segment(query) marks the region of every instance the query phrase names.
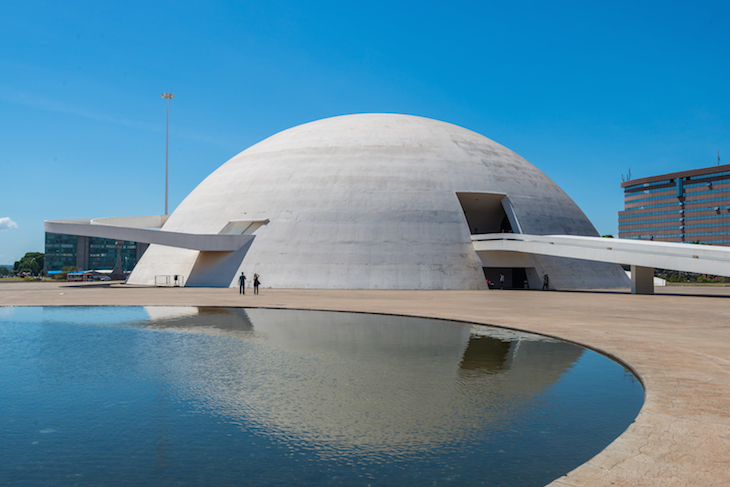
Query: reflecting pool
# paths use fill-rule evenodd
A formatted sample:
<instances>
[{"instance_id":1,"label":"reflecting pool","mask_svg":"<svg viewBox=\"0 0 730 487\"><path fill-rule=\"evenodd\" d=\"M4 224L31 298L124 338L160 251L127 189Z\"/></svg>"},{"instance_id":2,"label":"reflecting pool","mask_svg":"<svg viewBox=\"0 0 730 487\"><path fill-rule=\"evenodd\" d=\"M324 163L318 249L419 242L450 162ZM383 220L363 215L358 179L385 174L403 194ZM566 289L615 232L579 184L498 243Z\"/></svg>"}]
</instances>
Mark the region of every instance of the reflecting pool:
<instances>
[{"instance_id":1,"label":"reflecting pool","mask_svg":"<svg viewBox=\"0 0 730 487\"><path fill-rule=\"evenodd\" d=\"M627 428L643 404L643 388L634 376L614 361L579 346L530 334L447 321L363 314L284 310L178 307L40 307L32 308L0 308L0 485L149 486L298 486L543 486L593 457Z\"/></svg>"}]
</instances>

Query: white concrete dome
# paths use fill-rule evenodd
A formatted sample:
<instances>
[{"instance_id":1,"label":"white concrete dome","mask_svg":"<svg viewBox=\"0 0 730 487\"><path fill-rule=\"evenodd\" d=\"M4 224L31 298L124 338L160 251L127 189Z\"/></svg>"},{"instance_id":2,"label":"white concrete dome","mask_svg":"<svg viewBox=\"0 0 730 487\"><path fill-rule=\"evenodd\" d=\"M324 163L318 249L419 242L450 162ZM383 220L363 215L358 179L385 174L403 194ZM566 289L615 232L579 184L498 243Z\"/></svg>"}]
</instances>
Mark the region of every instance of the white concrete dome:
<instances>
[{"instance_id":1,"label":"white concrete dome","mask_svg":"<svg viewBox=\"0 0 730 487\"><path fill-rule=\"evenodd\" d=\"M255 229L253 241L238 252L206 252L151 245L130 276L129 283L152 284L156 275L183 275L190 286L236 286L241 270L250 278L256 273L261 274L262 287L291 288L398 289L477 289L486 286L482 264L471 243L470 233L495 233L506 227L519 233L598 236L597 232L581 210L553 181L522 157L486 137L453 124L415 116L392 114L357 114L324 119L285 130L241 152L212 173L175 209L162 230L205 234L230 233L260 220L266 224L248 226L248 233ZM531 284L546 271L557 288L608 287L628 284L619 266L557 258L535 257L526 266Z\"/></svg>"}]
</instances>

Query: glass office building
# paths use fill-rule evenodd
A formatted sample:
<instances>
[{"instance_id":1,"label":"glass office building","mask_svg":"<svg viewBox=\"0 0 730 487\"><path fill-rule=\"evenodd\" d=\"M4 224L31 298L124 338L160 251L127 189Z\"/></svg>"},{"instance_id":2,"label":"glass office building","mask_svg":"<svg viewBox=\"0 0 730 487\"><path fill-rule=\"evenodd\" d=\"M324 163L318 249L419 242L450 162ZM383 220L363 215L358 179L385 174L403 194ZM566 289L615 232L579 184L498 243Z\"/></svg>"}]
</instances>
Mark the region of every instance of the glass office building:
<instances>
[{"instance_id":1,"label":"glass office building","mask_svg":"<svg viewBox=\"0 0 730 487\"><path fill-rule=\"evenodd\" d=\"M730 165L717 166L626 181L620 184L624 191L624 210L619 212L619 238L653 240L659 241L730 245Z\"/></svg>"},{"instance_id":2,"label":"glass office building","mask_svg":"<svg viewBox=\"0 0 730 487\"><path fill-rule=\"evenodd\" d=\"M102 238L46 233L45 238L45 272L59 271L64 267L76 266L83 270L111 270L116 266L118 247L115 240ZM125 241L121 246L121 255L122 267L125 272L130 272L134 267L146 248L147 244Z\"/></svg>"}]
</instances>

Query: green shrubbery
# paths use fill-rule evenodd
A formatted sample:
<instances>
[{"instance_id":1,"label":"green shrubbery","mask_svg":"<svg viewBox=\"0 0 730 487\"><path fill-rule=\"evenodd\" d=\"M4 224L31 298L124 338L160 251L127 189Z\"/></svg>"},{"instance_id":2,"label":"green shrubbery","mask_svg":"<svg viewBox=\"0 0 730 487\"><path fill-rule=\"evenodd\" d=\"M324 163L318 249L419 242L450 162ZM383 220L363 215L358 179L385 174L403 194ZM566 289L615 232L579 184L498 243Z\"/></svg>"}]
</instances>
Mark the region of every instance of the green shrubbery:
<instances>
[{"instance_id":1,"label":"green shrubbery","mask_svg":"<svg viewBox=\"0 0 730 487\"><path fill-rule=\"evenodd\" d=\"M44 254L39 252L28 252L18 261L14 263L13 274L19 274L23 273L37 276L43 274L44 264Z\"/></svg>"},{"instance_id":2,"label":"green shrubbery","mask_svg":"<svg viewBox=\"0 0 730 487\"><path fill-rule=\"evenodd\" d=\"M718 276L685 272L662 269L655 269L655 276L664 279L668 282L675 283L730 283L730 277Z\"/></svg>"}]
</instances>

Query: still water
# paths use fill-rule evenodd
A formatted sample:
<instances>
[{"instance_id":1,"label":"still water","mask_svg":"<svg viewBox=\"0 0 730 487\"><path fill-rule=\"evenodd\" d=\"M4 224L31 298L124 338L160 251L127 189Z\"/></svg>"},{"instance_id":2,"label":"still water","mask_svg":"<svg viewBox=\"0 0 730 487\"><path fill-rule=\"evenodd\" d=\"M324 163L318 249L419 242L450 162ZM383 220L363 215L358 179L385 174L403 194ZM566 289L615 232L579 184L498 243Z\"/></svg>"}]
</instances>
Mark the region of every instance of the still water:
<instances>
[{"instance_id":1,"label":"still water","mask_svg":"<svg viewBox=\"0 0 730 487\"><path fill-rule=\"evenodd\" d=\"M534 335L447 321L361 314L281 310L179 307L41 307L33 308L0 308L0 485L115 486L451 486L543 486L594 456L628 427L643 404L643 389L634 376L620 365L599 354L574 345Z\"/></svg>"}]
</instances>

